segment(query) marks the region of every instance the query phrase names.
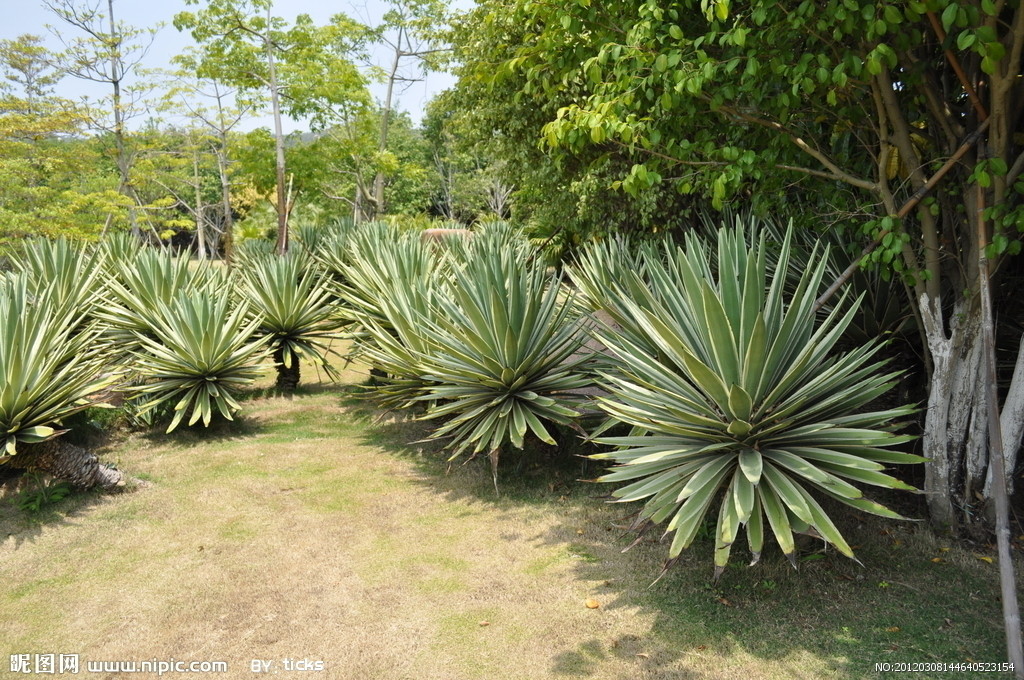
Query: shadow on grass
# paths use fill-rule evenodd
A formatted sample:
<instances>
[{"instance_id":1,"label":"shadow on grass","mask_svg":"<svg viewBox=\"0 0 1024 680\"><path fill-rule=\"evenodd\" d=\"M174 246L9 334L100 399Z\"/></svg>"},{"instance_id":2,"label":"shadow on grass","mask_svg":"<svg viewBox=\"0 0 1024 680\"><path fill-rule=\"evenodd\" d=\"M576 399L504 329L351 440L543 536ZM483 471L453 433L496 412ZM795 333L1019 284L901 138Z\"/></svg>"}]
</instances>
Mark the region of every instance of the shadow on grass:
<instances>
[{"instance_id":1,"label":"shadow on grass","mask_svg":"<svg viewBox=\"0 0 1024 680\"><path fill-rule=\"evenodd\" d=\"M360 433L364 444L381 447L391 454L411 461L423 475L423 483L454 498L465 498L501 505L512 503L546 504L568 497L606 498L610 489L580 482L600 474L602 467L585 456L598 450L583 441L578 432L566 427L552 427L551 432L557 443L554 447L544 443L529 434L523 450L507 449L499 458L497 492L492 475L491 465L486 455L467 452L454 457L444 448L448 440L429 438L440 422L436 420L419 420L426 409L381 410L373 397L372 389L362 385L347 385L340 388L340 403L362 426Z\"/></svg>"},{"instance_id":2,"label":"shadow on grass","mask_svg":"<svg viewBox=\"0 0 1024 680\"><path fill-rule=\"evenodd\" d=\"M201 421L190 427L185 421L170 433L166 432L167 420L163 420L148 429L141 430L139 436L151 445L169 446L180 448L189 448L211 442L242 441L261 432L261 425L257 420L244 414L235 414L234 420L227 420L219 416L215 416L208 427L203 426Z\"/></svg>"},{"instance_id":3,"label":"shadow on grass","mask_svg":"<svg viewBox=\"0 0 1024 680\"><path fill-rule=\"evenodd\" d=\"M574 539L559 527L542 539L555 545L570 540L574 551L588 555L588 559L575 561L575 573L580 580L601 583L593 594L608 609L635 608L654 614L650 638L644 641L645 667L664 655L676 653L697 666L748 654L776 669L766 676L859 678L898 677L875 672L875 663L904 662L1003 661L1004 650L995 567L960 547L944 544L922 526L853 515L829 506L830 513L855 550L863 566L825 547L819 539L800 537L796 571L774 545L766 550L759 565L747 567L749 555L741 537L734 548L732 560L718 584L712 583L713 540L709 535L698 539L673 568L654 584L669 549L656 532L623 554L630 540L609 529L608 512L588 507L582 511L588 520L586 536ZM928 677L964 677L960 672L928 673ZM586 657L586 650L570 650L571 658ZM818 668L807 664L807 655L813 656Z\"/></svg>"},{"instance_id":4,"label":"shadow on grass","mask_svg":"<svg viewBox=\"0 0 1024 680\"><path fill-rule=\"evenodd\" d=\"M432 424L414 420L409 412L381 413L358 386L344 388L341 400L351 416L362 422L363 441L416 464L420 483L451 499L469 498L505 509L521 504L551 506L561 519L557 526L535 539L542 545L567 549L574 558L575 576L582 582L597 583L592 596L607 610L637 608L654 619L647 637L606 639L596 636L558 654L549 670L553 676L606 678L601 662L613 657L637 659L648 678L733 677L730 662L739 669L770 661L762 677L835 678L898 677L875 671L875 663L909 662L1003 661L1004 651L996 567L985 559L993 554L945 542L919 523L895 522L857 513L835 503L822 503L863 564L840 555L817 539L800 536L796 571L770 540L760 563L749 568L744 531L733 548L732 560L718 584L712 584L715 511L697 541L656 584L669 549L657 528L624 553L635 537L622 529L639 504L619 507L602 502L611 488L577 482L601 474L597 463L577 457L588 452L581 442L566 439L559 448L539 445L505 455L499 470L499 493L495 493L486 457L450 462L441 442L426 440ZM929 673L928 677L965 677L953 671Z\"/></svg>"},{"instance_id":5,"label":"shadow on grass","mask_svg":"<svg viewBox=\"0 0 1024 680\"><path fill-rule=\"evenodd\" d=\"M78 525L78 518L85 516L93 506L103 503L111 494L96 490L72 490L70 494L60 500L44 503L38 510L27 510L19 507L19 502L26 494L41 493L34 485L19 483L19 479L28 480L30 476L26 475L22 478L12 477L1 482L9 491L0 495L0 546L0 550L7 549L17 550L23 544L34 541L45 531L58 527ZM135 489L122 492L131 494Z\"/></svg>"}]
</instances>

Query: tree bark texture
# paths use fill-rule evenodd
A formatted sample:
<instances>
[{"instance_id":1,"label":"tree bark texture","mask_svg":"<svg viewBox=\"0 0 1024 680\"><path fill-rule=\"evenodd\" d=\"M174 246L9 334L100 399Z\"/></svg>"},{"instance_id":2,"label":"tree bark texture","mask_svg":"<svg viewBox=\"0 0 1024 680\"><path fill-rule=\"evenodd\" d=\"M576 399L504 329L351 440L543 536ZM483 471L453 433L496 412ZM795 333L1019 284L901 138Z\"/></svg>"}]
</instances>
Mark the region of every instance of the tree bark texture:
<instances>
[{"instance_id":1,"label":"tree bark texture","mask_svg":"<svg viewBox=\"0 0 1024 680\"><path fill-rule=\"evenodd\" d=\"M284 352L283 348L278 348L274 353L274 359L277 364L277 369L278 373L277 378L276 389L287 392L294 392L300 381L300 364L298 356L293 353L291 357L291 361L290 365L286 365L284 358Z\"/></svg>"},{"instance_id":2,"label":"tree bark texture","mask_svg":"<svg viewBox=\"0 0 1024 680\"><path fill-rule=\"evenodd\" d=\"M115 491L124 487L127 479L121 471L101 463L95 454L62 438L56 438L37 444L22 444L17 455L13 456L6 464L19 469L39 471L83 489L99 488L106 491Z\"/></svg>"}]
</instances>

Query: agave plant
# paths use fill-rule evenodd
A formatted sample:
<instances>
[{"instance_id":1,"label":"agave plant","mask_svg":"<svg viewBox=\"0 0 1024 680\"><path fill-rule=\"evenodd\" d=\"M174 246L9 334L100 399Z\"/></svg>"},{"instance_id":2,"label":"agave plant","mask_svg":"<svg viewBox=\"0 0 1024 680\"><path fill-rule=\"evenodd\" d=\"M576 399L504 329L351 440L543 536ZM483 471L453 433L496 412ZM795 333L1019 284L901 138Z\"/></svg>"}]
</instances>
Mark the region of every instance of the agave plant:
<instances>
[{"instance_id":1,"label":"agave plant","mask_svg":"<svg viewBox=\"0 0 1024 680\"><path fill-rule=\"evenodd\" d=\"M68 304L64 280L56 279L50 287L30 287L24 275L0 276L0 431L4 448L0 449L0 463L42 471L81 487L113 488L123 483L123 473L99 463L94 454L58 438L64 432L58 429L63 419L98 402L97 396L111 385L112 377L103 376L106 347L99 339L100 333L95 323L84 323L81 313Z\"/></svg>"},{"instance_id":2,"label":"agave plant","mask_svg":"<svg viewBox=\"0 0 1024 680\"><path fill-rule=\"evenodd\" d=\"M251 266L254 261L261 259L267 256L275 254L275 245L272 241L262 238L248 238L236 244L233 251L232 263L233 267L244 270Z\"/></svg>"},{"instance_id":3,"label":"agave plant","mask_svg":"<svg viewBox=\"0 0 1024 680\"><path fill-rule=\"evenodd\" d=\"M325 282L325 274L318 268L313 267L310 258L301 250L281 257L271 255L253 259L245 269L240 270L237 289L241 297L247 301L252 314L258 321L258 334L268 337L278 368L277 389L294 392L300 380L300 359L312 360L321 365L330 376L335 377L337 373L326 360L331 352L330 341L338 338L340 329L346 322L339 317L337 308Z\"/></svg>"},{"instance_id":4,"label":"agave plant","mask_svg":"<svg viewBox=\"0 0 1024 680\"><path fill-rule=\"evenodd\" d=\"M144 248L142 242L135 236L128 232L110 232L103 237L99 244L99 249L105 262L109 263L120 262L132 262Z\"/></svg>"},{"instance_id":5,"label":"agave plant","mask_svg":"<svg viewBox=\"0 0 1024 680\"><path fill-rule=\"evenodd\" d=\"M105 305L96 315L108 325L108 333L115 346L125 355L135 348L139 334L153 336L161 322L158 311L161 304L166 305L183 293L207 291L224 291L228 289L227 273L207 262L193 263L187 258L176 258L167 253L148 249L139 249L131 259L114 258L109 262L108 281L103 293Z\"/></svg>"},{"instance_id":6,"label":"agave plant","mask_svg":"<svg viewBox=\"0 0 1024 680\"><path fill-rule=\"evenodd\" d=\"M101 250L87 248L80 244L74 244L63 238L54 240L35 238L25 242L13 262L16 269L24 273L30 294L37 295L48 289L46 296L58 305L60 309L77 315L82 322L88 319L98 299L98 294L101 284L105 255Z\"/></svg>"},{"instance_id":7,"label":"agave plant","mask_svg":"<svg viewBox=\"0 0 1024 680\"><path fill-rule=\"evenodd\" d=\"M173 415L166 431L171 432L189 415L187 423L190 427L201 419L207 427L215 411L228 420L241 408L234 396L240 388L252 383L265 372L261 363L266 357L270 336L256 334L260 320L249 315L247 304L243 303L232 309L228 295L207 291L180 293L169 302L157 301L151 317L152 325L146 332L135 331L138 347L134 352L136 369L143 379L143 383L128 389L138 395L140 416L147 417L160 406L171 406Z\"/></svg>"},{"instance_id":8,"label":"agave plant","mask_svg":"<svg viewBox=\"0 0 1024 680\"><path fill-rule=\"evenodd\" d=\"M891 387L898 373L884 373L883 363L872 360L881 345L876 341L834 358L830 353L856 312L856 304L839 306L820 322L812 307L826 268L827 252L814 251L792 294L785 293L791 249L791 231L782 244L774 271L768 271L764 237L751 249L741 228L719 232L717 258L696 238L670 258L646 257L645 268L653 287L632 273L625 285L609 285L624 332L598 331L599 338L614 351L618 367L604 376L610 396L600 399L601 408L613 419L633 426L631 435L599 437L597 441L619 448L593 457L618 463L600 482L630 482L613 493L622 502L645 501L636 525L668 521L667 533L675 532L669 552L670 564L694 540L707 514L718 503L715 559L716 579L724 568L742 525L755 564L761 555L767 525L791 562L795 554L794 532L817 535L851 558L854 553L816 498L824 495L852 507L895 519L900 515L865 497L858 484L909 490L914 489L882 471L890 464L922 462L923 458L891 450L913 438L894 434L894 422L913 412L911 407L865 412L864 408Z\"/></svg>"},{"instance_id":9,"label":"agave plant","mask_svg":"<svg viewBox=\"0 0 1024 680\"><path fill-rule=\"evenodd\" d=\"M437 300L449 293L449 274L429 247L414 234L399 234L390 228L372 227L353 234L349 255L340 263L339 274L344 283L340 292L348 313L355 323L356 346L351 353L368 362L378 377L376 393L383 405L390 407L407 406L425 393L429 382L423 378L426 371L422 359L438 349L431 325L442 312Z\"/></svg>"},{"instance_id":10,"label":"agave plant","mask_svg":"<svg viewBox=\"0 0 1024 680\"><path fill-rule=\"evenodd\" d=\"M448 418L431 436L452 438L453 457L471 448L474 455L486 451L495 471L500 453L508 444L521 449L528 431L549 445L555 442L548 429L550 424L568 425L578 417L572 391L589 385L591 379L580 370L587 356L579 351L585 336L574 296L564 293L559 277L550 277L542 264L526 264L514 249L503 248L497 240L497 247L477 249L476 256L455 272L450 297L438 300L444 312L429 329L441 350L425 357L426 379L432 383L422 399L437 402L428 412L426 418Z\"/></svg>"}]
</instances>

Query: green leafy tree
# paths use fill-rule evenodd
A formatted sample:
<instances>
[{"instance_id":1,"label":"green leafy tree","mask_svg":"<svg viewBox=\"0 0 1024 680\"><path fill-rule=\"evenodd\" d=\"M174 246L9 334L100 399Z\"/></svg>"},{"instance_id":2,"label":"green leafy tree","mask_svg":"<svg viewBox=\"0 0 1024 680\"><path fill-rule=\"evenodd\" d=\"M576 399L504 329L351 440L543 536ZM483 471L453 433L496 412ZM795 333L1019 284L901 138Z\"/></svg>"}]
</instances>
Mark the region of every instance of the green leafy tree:
<instances>
[{"instance_id":1,"label":"green leafy tree","mask_svg":"<svg viewBox=\"0 0 1024 680\"><path fill-rule=\"evenodd\" d=\"M205 146L215 159L220 192L218 202L210 204L206 219L213 237L209 252L212 256L221 247L227 260L231 258L234 212L231 197L233 154L237 136L232 134L239 124L253 112L256 102L216 79L195 76L198 65L191 51L175 59L181 68L173 75L174 80L164 99L164 106L169 110L182 113L195 127L205 129ZM203 210L198 210L197 236L202 234ZM197 192L195 206L200 205L200 196ZM204 251L201 242L198 250ZM200 183L193 180L194 187Z\"/></svg>"},{"instance_id":2,"label":"green leafy tree","mask_svg":"<svg viewBox=\"0 0 1024 680\"><path fill-rule=\"evenodd\" d=\"M530 44L537 25L498 3L481 3L476 9L453 20L451 40L458 81L451 94L438 98L459 153L501 165L499 178L503 184L515 187L510 206L512 217L549 245L568 252L592 234L613 231L681 229L691 223L695 215L693 198L665 185L636 196L608 191L608 187L633 165L632 160L599 147L556 156L540 145L542 125L554 119L558 110L585 92L583 86L568 79L559 90L543 91L528 83L524 70L511 71L502 65L517 57L521 45Z\"/></svg>"},{"instance_id":3,"label":"green leafy tree","mask_svg":"<svg viewBox=\"0 0 1024 680\"><path fill-rule=\"evenodd\" d=\"M485 143L474 141L472 131L466 129L467 120L463 103L453 89L439 94L427 104L426 114L422 125L424 137L429 145L430 160L434 167L434 209L446 219L468 223L490 214L501 219L509 217L511 212L511 196L514 186L508 178L509 163L496 158Z\"/></svg>"},{"instance_id":4,"label":"green leafy tree","mask_svg":"<svg viewBox=\"0 0 1024 680\"><path fill-rule=\"evenodd\" d=\"M126 202L117 192L116 169L104 158L97 140L84 138L88 123L87 113L73 102L56 96L53 90L63 75L52 66L53 56L42 45L39 36L25 35L16 39L0 41L0 207L0 240L16 240L31 235L65 235L76 238L96 238L107 214L124 214Z\"/></svg>"},{"instance_id":5,"label":"green leafy tree","mask_svg":"<svg viewBox=\"0 0 1024 680\"><path fill-rule=\"evenodd\" d=\"M133 80L136 68L145 56L157 28L139 29L116 19L114 0L44 0L44 4L61 23L72 29L76 37L56 31L65 48L56 58L63 72L72 77L109 86L110 95L89 108L89 121L92 128L110 136L114 146L113 154L119 179L117 191L130 199L128 215L131 228L136 237L141 235L136 206L141 207L142 203L133 184L132 171L135 156L126 122L141 111L140 103L146 89L145 85ZM107 215L104 231L110 227L118 215L112 212Z\"/></svg>"},{"instance_id":6,"label":"green leafy tree","mask_svg":"<svg viewBox=\"0 0 1024 680\"><path fill-rule=\"evenodd\" d=\"M440 56L447 52L448 48L439 42L442 27L447 20L447 4L438 0L388 0L388 9L384 14L381 25L375 29L376 40L389 49L392 61L387 69L379 69L386 84L386 92L380 117L377 145L378 154L383 155L389 150L389 136L397 87L407 86L420 78L407 72L407 62L413 60L420 73L436 65ZM378 167L374 178L369 215L370 219L386 213L384 193L387 176L386 167Z\"/></svg>"},{"instance_id":7,"label":"green leafy tree","mask_svg":"<svg viewBox=\"0 0 1024 680\"><path fill-rule=\"evenodd\" d=\"M277 251L283 254L288 249L288 205L284 135L282 125L283 112L298 118L309 118L315 126L324 127L341 112L364 105L368 101L364 79L350 59L358 47L365 29L342 14L335 15L327 26L315 26L308 15L300 15L290 28L282 18L273 16L273 3L269 0L188 0L188 5L203 5L199 12L182 12L175 15L174 25L180 30L188 30L199 45L197 75L235 86L244 92L268 92L274 123L275 186L278 223Z\"/></svg>"}]
</instances>

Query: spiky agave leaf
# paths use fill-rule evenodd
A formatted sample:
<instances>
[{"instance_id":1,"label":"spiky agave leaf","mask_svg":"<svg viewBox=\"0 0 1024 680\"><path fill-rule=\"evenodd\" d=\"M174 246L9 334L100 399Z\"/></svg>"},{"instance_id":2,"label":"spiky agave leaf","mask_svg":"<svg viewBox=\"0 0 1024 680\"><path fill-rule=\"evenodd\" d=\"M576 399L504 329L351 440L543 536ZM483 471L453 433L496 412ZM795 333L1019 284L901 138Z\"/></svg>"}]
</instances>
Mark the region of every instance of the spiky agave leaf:
<instances>
[{"instance_id":1,"label":"spiky agave leaf","mask_svg":"<svg viewBox=\"0 0 1024 680\"><path fill-rule=\"evenodd\" d=\"M241 297L248 302L251 317L259 320L257 334L270 336L270 346L287 366L301 359L313 361L321 365L331 378L337 378L337 373L326 360L332 351L330 342L341 337L340 330L346 322L338 315L338 309L326 284L324 272L313 264L308 255L298 252L281 257L272 255L252 258L247 267L239 270L235 288Z\"/></svg>"},{"instance_id":2,"label":"spiky agave leaf","mask_svg":"<svg viewBox=\"0 0 1024 680\"><path fill-rule=\"evenodd\" d=\"M431 436L453 438L449 446L456 456L468 449L493 455L508 444L521 449L528 431L547 443L555 443L545 423L568 424L578 417L571 391L588 385L591 379L579 369L586 356L578 352L585 336L578 308L571 296L562 294L560 278L548 276L542 263L526 263L514 249L505 248L497 240L493 248L482 248L456 273L450 299L440 300L446 313L439 317L431 330L440 349L425 358L426 378L432 383L423 398L438 402L428 411L427 418L450 417Z\"/></svg>"},{"instance_id":3,"label":"spiky agave leaf","mask_svg":"<svg viewBox=\"0 0 1024 680\"><path fill-rule=\"evenodd\" d=\"M374 392L386 407L406 406L423 394L427 384L423 377L426 371L422 363L423 357L435 351L437 344L430 325L443 311L438 304L438 298L448 295L449 270L442 266L441 257L415 233L399 233L395 228L382 224L373 224L360 228L350 237L350 254L341 265L340 273L345 283L341 291L348 313L354 322L356 343L353 353L366 361L381 374Z\"/></svg>"},{"instance_id":4,"label":"spiky agave leaf","mask_svg":"<svg viewBox=\"0 0 1024 680\"><path fill-rule=\"evenodd\" d=\"M12 260L16 270L24 273L30 294L36 296L43 294L44 289L49 289L46 294L58 308L55 313L62 314L69 311L77 315L80 323L84 323L90 318L92 311L98 300L98 292L102 285L105 257L102 250L71 242L63 238L55 239L33 238L21 245L18 256Z\"/></svg>"},{"instance_id":5,"label":"spiky agave leaf","mask_svg":"<svg viewBox=\"0 0 1024 680\"><path fill-rule=\"evenodd\" d=\"M173 415L166 432L173 431L188 414L188 426L201 420L208 426L215 411L230 421L240 407L235 397L239 389L252 383L266 371L262 361L266 358L270 336L256 334L261 319L250 317L245 302L232 309L227 292L180 292L171 302L157 301L151 317L152 325L146 332L135 331L138 347L134 351L136 368L144 383L128 389L139 395L141 415L147 415L160 405L173 403Z\"/></svg>"},{"instance_id":6,"label":"spiky agave leaf","mask_svg":"<svg viewBox=\"0 0 1024 680\"><path fill-rule=\"evenodd\" d=\"M110 259L107 286L101 291L104 305L96 314L108 327L107 333L112 342L125 356L138 346L136 338L141 334L153 337L161 321L158 309L182 294L228 290L228 273L204 260L193 264L187 257L175 257L168 253L151 249L140 249L131 259Z\"/></svg>"},{"instance_id":7,"label":"spiky agave leaf","mask_svg":"<svg viewBox=\"0 0 1024 680\"><path fill-rule=\"evenodd\" d=\"M594 458L614 460L618 465L599 482L631 482L613 494L622 501L645 501L640 517L666 525L674 535L669 554L671 560L692 543L706 514L719 502L715 554L716 576L724 569L740 527L744 525L755 563L762 551L765 519L786 556L794 558L793 532L814 532L850 558L854 554L813 494L823 494L858 509L889 517L900 516L865 497L855 483L914 490L882 471L889 464L922 462L923 458L891 450L912 438L892 433L892 422L913 412L910 406L863 414L860 410L891 387L898 373L884 373L882 363L871 360L881 346L876 342L836 357L831 352L856 311L856 305L839 305L820 323L812 308L825 270L827 253L815 251L791 295L785 292L791 233L785 238L769 281L764 238L749 248L742 228L719 231L717 258L696 238L665 258L645 258L650 285L634 276L628 285L609 285L626 332L597 331L600 339L614 351L618 367L603 374L610 395L599 402L611 417L636 428L632 435L597 439L618 449Z\"/></svg>"},{"instance_id":8,"label":"spiky agave leaf","mask_svg":"<svg viewBox=\"0 0 1024 680\"><path fill-rule=\"evenodd\" d=\"M60 279L48 287L37 288L32 295L24 275L8 275L0 279L0 444L0 459L16 454L18 442L30 444L44 441L59 434L55 427L66 417L93 404L92 397L107 388L114 381L111 376L103 376L105 346L98 341L99 329L94 322L82 326L80 312L69 307Z\"/></svg>"}]
</instances>

